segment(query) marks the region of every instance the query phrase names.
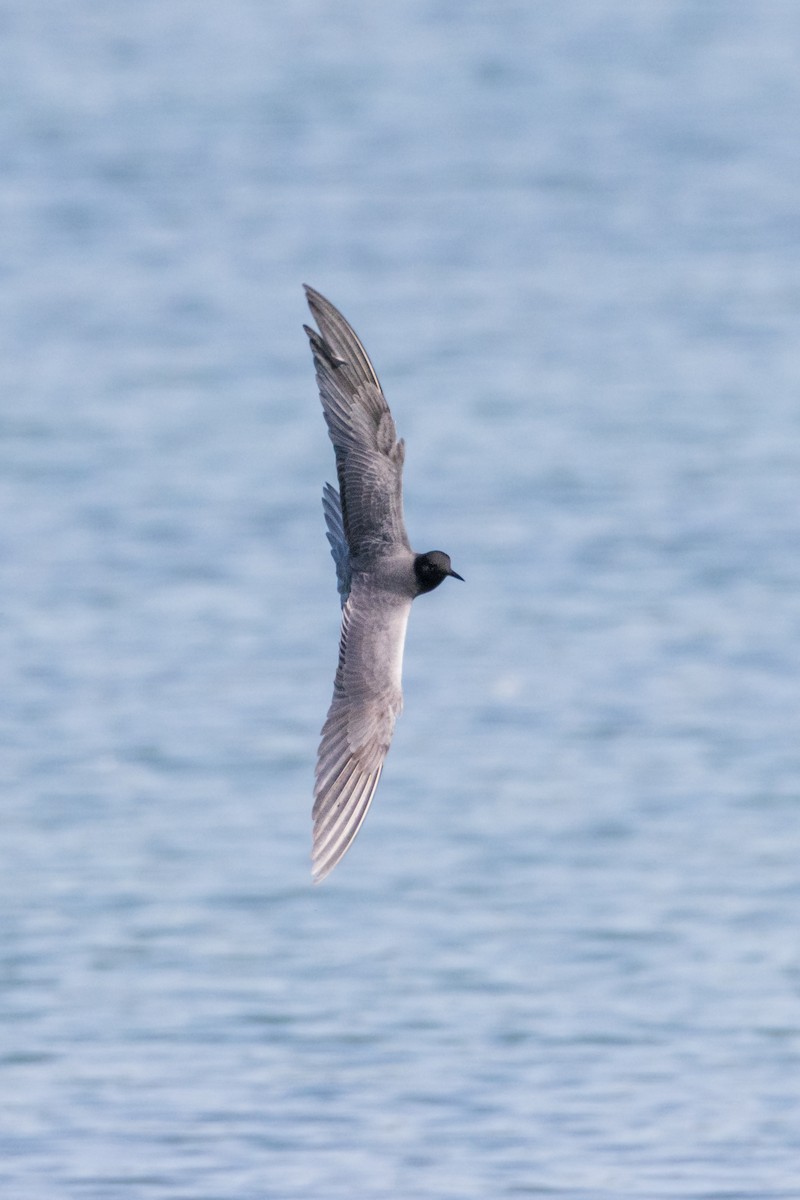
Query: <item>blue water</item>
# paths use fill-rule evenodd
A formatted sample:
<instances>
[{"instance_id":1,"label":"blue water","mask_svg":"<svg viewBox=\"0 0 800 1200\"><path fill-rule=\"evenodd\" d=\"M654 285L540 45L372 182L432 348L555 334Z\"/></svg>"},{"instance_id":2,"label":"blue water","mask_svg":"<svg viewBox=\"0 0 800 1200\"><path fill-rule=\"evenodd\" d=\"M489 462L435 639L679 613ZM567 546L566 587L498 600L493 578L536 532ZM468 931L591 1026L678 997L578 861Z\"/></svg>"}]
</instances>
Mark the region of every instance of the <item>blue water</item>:
<instances>
[{"instance_id":1,"label":"blue water","mask_svg":"<svg viewBox=\"0 0 800 1200\"><path fill-rule=\"evenodd\" d=\"M778 0L528 3L190 0L9 0L0 16L0 1192L11 1200L470 1200L544 1195L580 1200L800 1197L800 154L800 7ZM332 297L365 338L407 442L406 513L414 545L446 548L467 584L448 584L414 606L406 655L406 705L375 806L350 854L323 887L310 886L310 788L317 737L330 695L340 613L319 498L333 467L303 333L303 280Z\"/></svg>"}]
</instances>

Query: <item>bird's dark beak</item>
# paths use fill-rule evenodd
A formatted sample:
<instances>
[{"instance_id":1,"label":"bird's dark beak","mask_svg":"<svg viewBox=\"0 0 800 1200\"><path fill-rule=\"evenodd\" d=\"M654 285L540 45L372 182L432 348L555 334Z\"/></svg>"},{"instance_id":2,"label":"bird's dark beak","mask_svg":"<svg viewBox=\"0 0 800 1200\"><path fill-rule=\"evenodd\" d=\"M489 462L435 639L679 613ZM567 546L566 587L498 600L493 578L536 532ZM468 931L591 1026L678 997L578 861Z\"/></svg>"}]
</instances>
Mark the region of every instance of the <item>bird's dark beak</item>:
<instances>
[{"instance_id":1,"label":"bird's dark beak","mask_svg":"<svg viewBox=\"0 0 800 1200\"><path fill-rule=\"evenodd\" d=\"M463 577L456 572L451 569L448 573L449 576L464 582Z\"/></svg>"}]
</instances>

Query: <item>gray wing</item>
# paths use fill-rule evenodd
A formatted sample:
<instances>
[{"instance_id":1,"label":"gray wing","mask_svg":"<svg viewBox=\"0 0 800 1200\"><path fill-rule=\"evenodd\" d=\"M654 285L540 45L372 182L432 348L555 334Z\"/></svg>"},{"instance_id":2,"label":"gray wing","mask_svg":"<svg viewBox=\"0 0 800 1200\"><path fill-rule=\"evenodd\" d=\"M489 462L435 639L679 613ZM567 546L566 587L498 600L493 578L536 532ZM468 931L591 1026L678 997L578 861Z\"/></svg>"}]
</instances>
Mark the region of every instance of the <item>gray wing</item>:
<instances>
[{"instance_id":1,"label":"gray wing","mask_svg":"<svg viewBox=\"0 0 800 1200\"><path fill-rule=\"evenodd\" d=\"M394 422L376 374L358 337L344 318L325 298L306 286L307 301L321 333L305 326L314 358L317 380L326 423L335 452L344 530L352 557L376 555L389 552L399 544L410 548L403 517L402 492L403 440L398 440Z\"/></svg>"},{"instance_id":2,"label":"gray wing","mask_svg":"<svg viewBox=\"0 0 800 1200\"><path fill-rule=\"evenodd\" d=\"M359 830L373 798L402 705L401 676L404 641L411 603L377 594L357 575L343 611L339 656L332 702L323 728L317 762L314 794L312 868L316 883L323 879L343 857Z\"/></svg>"}]
</instances>

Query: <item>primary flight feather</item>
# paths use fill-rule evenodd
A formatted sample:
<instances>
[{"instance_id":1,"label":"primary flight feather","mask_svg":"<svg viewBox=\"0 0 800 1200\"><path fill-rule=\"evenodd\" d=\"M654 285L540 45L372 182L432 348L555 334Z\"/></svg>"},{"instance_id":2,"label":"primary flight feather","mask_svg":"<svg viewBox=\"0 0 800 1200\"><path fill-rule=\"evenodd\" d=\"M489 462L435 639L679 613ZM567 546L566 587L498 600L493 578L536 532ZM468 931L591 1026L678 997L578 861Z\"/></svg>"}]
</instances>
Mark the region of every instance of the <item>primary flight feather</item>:
<instances>
[{"instance_id":1,"label":"primary flight feather","mask_svg":"<svg viewBox=\"0 0 800 1200\"><path fill-rule=\"evenodd\" d=\"M313 356L323 413L334 448L339 488L325 484L323 506L342 604L342 626L332 702L322 732L316 768L313 813L312 873L316 882L324 878L343 857L361 827L376 789L402 704L401 673L407 623L413 598L434 588L448 576L460 579L443 551L416 554L410 546L403 519L402 493L403 441L397 438L394 422L374 368L357 335L338 310L319 293L306 286L306 297L319 332L305 326Z\"/></svg>"}]
</instances>

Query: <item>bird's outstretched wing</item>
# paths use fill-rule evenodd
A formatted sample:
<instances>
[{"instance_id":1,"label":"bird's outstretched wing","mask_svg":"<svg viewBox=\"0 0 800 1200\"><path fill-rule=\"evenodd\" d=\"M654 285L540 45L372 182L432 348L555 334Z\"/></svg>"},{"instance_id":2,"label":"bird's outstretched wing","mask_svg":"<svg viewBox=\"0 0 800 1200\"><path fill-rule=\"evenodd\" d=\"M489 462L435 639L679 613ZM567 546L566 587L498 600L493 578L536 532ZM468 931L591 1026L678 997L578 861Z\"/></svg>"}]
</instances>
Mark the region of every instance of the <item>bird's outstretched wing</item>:
<instances>
[{"instance_id":1,"label":"bird's outstretched wing","mask_svg":"<svg viewBox=\"0 0 800 1200\"><path fill-rule=\"evenodd\" d=\"M352 558L379 556L401 545L410 548L403 517L402 492L403 440L398 440L394 422L376 374L358 337L338 310L312 288L306 286L307 301L321 333L305 326L313 354L320 396L329 433L335 451L344 531Z\"/></svg>"},{"instance_id":2,"label":"bird's outstretched wing","mask_svg":"<svg viewBox=\"0 0 800 1200\"><path fill-rule=\"evenodd\" d=\"M363 822L376 789L402 704L401 678L403 651L411 601L376 593L362 576L357 576L343 610L339 657L332 702L323 728L316 769L312 860L314 880L318 882L332 870L348 849Z\"/></svg>"}]
</instances>

